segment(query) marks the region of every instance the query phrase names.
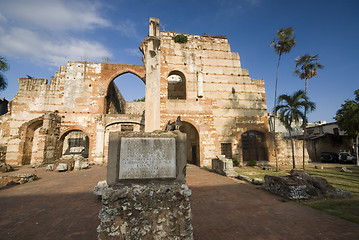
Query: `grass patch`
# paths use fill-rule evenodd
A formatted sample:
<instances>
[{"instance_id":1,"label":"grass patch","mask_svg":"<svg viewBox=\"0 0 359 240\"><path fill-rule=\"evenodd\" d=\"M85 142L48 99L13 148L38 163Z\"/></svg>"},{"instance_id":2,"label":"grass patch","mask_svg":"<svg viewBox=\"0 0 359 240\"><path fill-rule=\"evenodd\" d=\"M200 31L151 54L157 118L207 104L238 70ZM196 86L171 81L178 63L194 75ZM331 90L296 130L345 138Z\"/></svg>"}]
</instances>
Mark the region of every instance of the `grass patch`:
<instances>
[{"instance_id":1,"label":"grass patch","mask_svg":"<svg viewBox=\"0 0 359 240\"><path fill-rule=\"evenodd\" d=\"M354 198L344 199L336 199L314 200L304 200L298 201L304 205L316 209L346 220L359 224L359 167L351 165L325 164L320 164L324 166L324 170L315 169L313 165L306 166L306 172L311 175L324 178L336 188L350 191L354 194ZM269 170L263 170L258 167L244 167L235 169L240 175L244 175L253 178L259 178L264 179L265 175L283 176L288 175L291 169L290 168L276 172L275 169ZM352 171L352 173L342 172L341 169L344 166Z\"/></svg>"},{"instance_id":2,"label":"grass patch","mask_svg":"<svg viewBox=\"0 0 359 240\"><path fill-rule=\"evenodd\" d=\"M311 201L301 201L301 204L316 209L346 220L359 224L359 196L355 196L355 197L348 199L331 200Z\"/></svg>"},{"instance_id":3,"label":"grass patch","mask_svg":"<svg viewBox=\"0 0 359 240\"><path fill-rule=\"evenodd\" d=\"M359 196L359 174L355 172L352 173L342 172L336 169L334 170L329 170L323 169L325 170L307 170L307 172L311 175L318 176L324 178L336 188L337 188L350 191L354 194Z\"/></svg>"}]
</instances>

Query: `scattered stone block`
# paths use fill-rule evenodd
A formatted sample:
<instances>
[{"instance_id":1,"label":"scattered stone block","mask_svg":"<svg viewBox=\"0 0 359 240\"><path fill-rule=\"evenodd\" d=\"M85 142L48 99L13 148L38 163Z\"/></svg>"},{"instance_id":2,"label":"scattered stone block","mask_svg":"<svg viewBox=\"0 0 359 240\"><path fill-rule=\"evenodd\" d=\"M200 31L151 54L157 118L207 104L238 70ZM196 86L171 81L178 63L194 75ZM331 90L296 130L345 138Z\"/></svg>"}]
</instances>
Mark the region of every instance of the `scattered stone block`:
<instances>
[{"instance_id":1,"label":"scattered stone block","mask_svg":"<svg viewBox=\"0 0 359 240\"><path fill-rule=\"evenodd\" d=\"M68 164L66 163L59 163L57 167L56 166L56 171L61 172L67 171L68 169Z\"/></svg>"},{"instance_id":2,"label":"scattered stone block","mask_svg":"<svg viewBox=\"0 0 359 240\"><path fill-rule=\"evenodd\" d=\"M251 178L247 176L243 175L239 175L235 178L249 182L251 182Z\"/></svg>"},{"instance_id":3,"label":"scattered stone block","mask_svg":"<svg viewBox=\"0 0 359 240\"><path fill-rule=\"evenodd\" d=\"M263 185L264 182L263 179L257 178L253 178L252 181L253 184L258 185Z\"/></svg>"},{"instance_id":4,"label":"scattered stone block","mask_svg":"<svg viewBox=\"0 0 359 240\"><path fill-rule=\"evenodd\" d=\"M11 166L11 165L4 163L0 163L0 172L4 173L7 172L14 171L14 170Z\"/></svg>"},{"instance_id":5,"label":"scattered stone block","mask_svg":"<svg viewBox=\"0 0 359 240\"><path fill-rule=\"evenodd\" d=\"M46 171L53 171L54 169L54 164L49 164L48 166L47 164Z\"/></svg>"},{"instance_id":6,"label":"scattered stone block","mask_svg":"<svg viewBox=\"0 0 359 240\"><path fill-rule=\"evenodd\" d=\"M230 177L237 177L238 175L238 173L234 170L233 165L233 161L230 159L225 158L225 156L224 155L220 155L216 157L218 158L212 159L212 169L216 172L222 175Z\"/></svg>"},{"instance_id":7,"label":"scattered stone block","mask_svg":"<svg viewBox=\"0 0 359 240\"><path fill-rule=\"evenodd\" d=\"M5 176L0 177L0 187L11 185L20 184L24 184L38 179L38 178L35 174L31 173L25 173L21 174L17 174Z\"/></svg>"},{"instance_id":8,"label":"scattered stone block","mask_svg":"<svg viewBox=\"0 0 359 240\"><path fill-rule=\"evenodd\" d=\"M74 166L74 170L76 170L87 169L89 166L88 161L84 158L82 159L75 159Z\"/></svg>"},{"instance_id":9,"label":"scattered stone block","mask_svg":"<svg viewBox=\"0 0 359 240\"><path fill-rule=\"evenodd\" d=\"M341 170L342 172L351 173L353 172L345 167L342 167Z\"/></svg>"},{"instance_id":10,"label":"scattered stone block","mask_svg":"<svg viewBox=\"0 0 359 240\"><path fill-rule=\"evenodd\" d=\"M316 169L318 169L323 170L324 168L325 167L316 165L315 168Z\"/></svg>"},{"instance_id":11,"label":"scattered stone block","mask_svg":"<svg viewBox=\"0 0 359 240\"><path fill-rule=\"evenodd\" d=\"M353 196L351 192L334 188L331 184L327 182L324 178L311 176L305 172L296 170L292 170L290 175L286 176L274 176L266 175L264 178L265 181L264 188L269 191L273 193L292 200L301 199L312 199L335 198L344 198Z\"/></svg>"},{"instance_id":12,"label":"scattered stone block","mask_svg":"<svg viewBox=\"0 0 359 240\"><path fill-rule=\"evenodd\" d=\"M97 185L94 188L93 193L97 196L99 201L102 199L102 196L104 193L108 188L107 181L105 180L103 181L99 181Z\"/></svg>"}]
</instances>

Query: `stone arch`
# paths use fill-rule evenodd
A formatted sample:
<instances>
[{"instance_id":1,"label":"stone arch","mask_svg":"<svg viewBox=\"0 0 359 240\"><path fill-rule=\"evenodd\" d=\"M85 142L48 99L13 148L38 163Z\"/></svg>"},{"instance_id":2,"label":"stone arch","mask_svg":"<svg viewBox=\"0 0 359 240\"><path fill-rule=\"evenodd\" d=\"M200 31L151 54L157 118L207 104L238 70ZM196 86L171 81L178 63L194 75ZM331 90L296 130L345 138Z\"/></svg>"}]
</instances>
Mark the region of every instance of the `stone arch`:
<instances>
[{"instance_id":1,"label":"stone arch","mask_svg":"<svg viewBox=\"0 0 359 240\"><path fill-rule=\"evenodd\" d=\"M187 134L187 162L193 164L200 166L201 165L200 146L199 133L197 129L194 125L187 121L182 121L182 125L179 130L182 132Z\"/></svg>"},{"instance_id":2,"label":"stone arch","mask_svg":"<svg viewBox=\"0 0 359 240\"><path fill-rule=\"evenodd\" d=\"M142 65L121 64L108 63L102 63L101 76L104 80L104 83L107 88L112 81L119 76L128 73L130 73L138 77L145 83L146 83L146 70L144 66Z\"/></svg>"},{"instance_id":3,"label":"stone arch","mask_svg":"<svg viewBox=\"0 0 359 240\"><path fill-rule=\"evenodd\" d=\"M170 72L167 78L168 83L167 86L167 95L169 100L174 100L178 99L181 100L185 100L186 98L186 78L184 74L180 71L176 70L174 70Z\"/></svg>"},{"instance_id":4,"label":"stone arch","mask_svg":"<svg viewBox=\"0 0 359 240\"><path fill-rule=\"evenodd\" d=\"M268 149L266 141L266 134L262 133L261 131L255 130L248 130L241 135L242 157L243 162L244 161L268 161Z\"/></svg>"},{"instance_id":5,"label":"stone arch","mask_svg":"<svg viewBox=\"0 0 359 240\"><path fill-rule=\"evenodd\" d=\"M126 101L122 94L120 90L115 83L115 80L119 77L126 74L131 74L139 78L140 79L145 83L144 79L139 76L139 74L133 71L125 71L111 77L110 79L112 79L108 84L104 100L104 113L107 114L125 114L126 112Z\"/></svg>"},{"instance_id":6,"label":"stone arch","mask_svg":"<svg viewBox=\"0 0 359 240\"><path fill-rule=\"evenodd\" d=\"M43 158L44 157L40 154L44 152L39 150L43 148L44 142L40 139L44 140L40 131L43 124L43 117L41 116L30 121L22 125L19 130L21 133L21 140L22 144L19 145L23 147L20 151L22 156L21 157L21 164L24 165L33 164L38 162L42 162Z\"/></svg>"},{"instance_id":7,"label":"stone arch","mask_svg":"<svg viewBox=\"0 0 359 240\"><path fill-rule=\"evenodd\" d=\"M90 149L90 144L91 142L89 137L87 133L81 129L79 128L71 128L61 134L61 136L59 140L58 155L58 156L74 154L79 154L83 156L84 158L88 158L89 157Z\"/></svg>"}]
</instances>

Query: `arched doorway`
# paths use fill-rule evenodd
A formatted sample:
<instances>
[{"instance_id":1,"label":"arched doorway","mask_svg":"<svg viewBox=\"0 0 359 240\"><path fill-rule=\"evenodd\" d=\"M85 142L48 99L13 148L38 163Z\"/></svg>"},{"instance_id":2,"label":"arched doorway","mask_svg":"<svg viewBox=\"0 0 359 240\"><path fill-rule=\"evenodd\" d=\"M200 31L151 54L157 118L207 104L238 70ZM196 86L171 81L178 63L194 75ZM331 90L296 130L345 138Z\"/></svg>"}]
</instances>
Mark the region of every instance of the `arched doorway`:
<instances>
[{"instance_id":1,"label":"arched doorway","mask_svg":"<svg viewBox=\"0 0 359 240\"><path fill-rule=\"evenodd\" d=\"M243 161L268 161L268 153L266 145L266 139L264 134L260 132L256 131L248 131L244 133L243 133L241 138L242 140L242 145Z\"/></svg>"},{"instance_id":2,"label":"arched doorway","mask_svg":"<svg viewBox=\"0 0 359 240\"><path fill-rule=\"evenodd\" d=\"M89 154L89 138L86 133L80 130L71 130L62 135L60 139L60 144L59 149L61 152L60 156L67 155L71 155L76 154L80 155L85 158L88 158Z\"/></svg>"},{"instance_id":3,"label":"arched doorway","mask_svg":"<svg viewBox=\"0 0 359 240\"><path fill-rule=\"evenodd\" d=\"M191 124L187 122L183 121L182 120L183 125L180 127L180 131L187 134L187 162L192 164L199 165L200 165L200 158L199 139L199 135L197 129Z\"/></svg>"},{"instance_id":4,"label":"arched doorway","mask_svg":"<svg viewBox=\"0 0 359 240\"><path fill-rule=\"evenodd\" d=\"M39 144L44 144L40 135L40 130L43 124L43 120L37 120L32 123L28 126L26 130L26 134L24 144L24 153L22 159L22 165L26 165L30 164L41 163L43 159L42 154L44 153L40 151L39 150Z\"/></svg>"},{"instance_id":5,"label":"arched doorway","mask_svg":"<svg viewBox=\"0 0 359 240\"><path fill-rule=\"evenodd\" d=\"M105 99L105 114L124 114L131 113L131 107L126 106L126 102L144 102L145 90L145 85L142 79L141 79L136 75L130 72L121 74L111 81L108 87L107 92Z\"/></svg>"}]
</instances>

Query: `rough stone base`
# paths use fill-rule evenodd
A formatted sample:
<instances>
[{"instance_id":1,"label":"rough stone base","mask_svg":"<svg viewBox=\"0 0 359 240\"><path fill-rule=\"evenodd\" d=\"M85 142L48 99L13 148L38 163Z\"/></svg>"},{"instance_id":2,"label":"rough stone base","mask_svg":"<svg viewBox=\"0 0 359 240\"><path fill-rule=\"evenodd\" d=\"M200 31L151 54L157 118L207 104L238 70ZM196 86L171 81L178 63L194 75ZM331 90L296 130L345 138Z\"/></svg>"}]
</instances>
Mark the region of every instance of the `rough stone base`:
<instances>
[{"instance_id":1,"label":"rough stone base","mask_svg":"<svg viewBox=\"0 0 359 240\"><path fill-rule=\"evenodd\" d=\"M20 184L24 184L38 179L38 178L35 174L31 173L25 173L21 174L17 174L5 176L0 177L0 187L11 185Z\"/></svg>"},{"instance_id":2,"label":"rough stone base","mask_svg":"<svg viewBox=\"0 0 359 240\"><path fill-rule=\"evenodd\" d=\"M315 177L308 174L302 171L292 170L290 175L282 177L280 176L273 176L267 175L264 177L265 183L264 188L269 191L273 193L292 200L297 199L309 199L338 198L342 198L351 197L352 193L348 191L343 190L334 188L326 179L319 177Z\"/></svg>"},{"instance_id":3,"label":"rough stone base","mask_svg":"<svg viewBox=\"0 0 359 240\"><path fill-rule=\"evenodd\" d=\"M102 201L103 205L99 215L101 222L97 230L99 234L97 238L102 240L113 239L193 239L192 216L189 198L191 194L191 191L186 184L178 183L160 183L136 184L119 184L112 188L107 188L102 190Z\"/></svg>"}]
</instances>

